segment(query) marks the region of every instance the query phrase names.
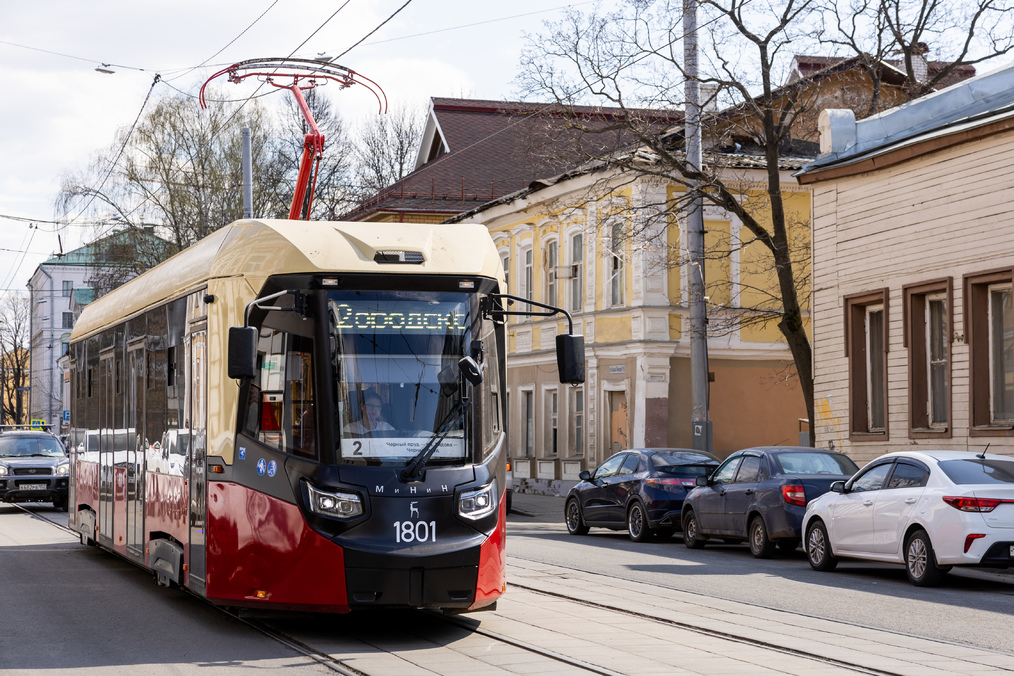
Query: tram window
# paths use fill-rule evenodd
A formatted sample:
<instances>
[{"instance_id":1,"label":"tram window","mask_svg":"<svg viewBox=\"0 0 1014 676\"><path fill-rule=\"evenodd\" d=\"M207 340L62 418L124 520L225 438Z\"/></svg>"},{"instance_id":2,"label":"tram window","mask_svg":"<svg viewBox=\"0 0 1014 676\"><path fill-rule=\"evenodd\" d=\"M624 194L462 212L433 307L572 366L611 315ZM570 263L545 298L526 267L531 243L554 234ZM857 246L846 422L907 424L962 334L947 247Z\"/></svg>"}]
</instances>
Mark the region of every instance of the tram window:
<instances>
[{"instance_id":1,"label":"tram window","mask_svg":"<svg viewBox=\"0 0 1014 676\"><path fill-rule=\"evenodd\" d=\"M480 386L482 401L482 431L483 459L488 458L490 454L494 452L500 439L501 426L499 393L500 389L499 376L499 358L493 323L487 321L482 324L482 367L484 378Z\"/></svg>"},{"instance_id":2,"label":"tram window","mask_svg":"<svg viewBox=\"0 0 1014 676\"><path fill-rule=\"evenodd\" d=\"M245 433L263 443L282 451L312 456L316 454L315 402L313 384L313 340L264 327L260 333L258 348L258 363L259 375L250 386L243 426Z\"/></svg>"}]
</instances>

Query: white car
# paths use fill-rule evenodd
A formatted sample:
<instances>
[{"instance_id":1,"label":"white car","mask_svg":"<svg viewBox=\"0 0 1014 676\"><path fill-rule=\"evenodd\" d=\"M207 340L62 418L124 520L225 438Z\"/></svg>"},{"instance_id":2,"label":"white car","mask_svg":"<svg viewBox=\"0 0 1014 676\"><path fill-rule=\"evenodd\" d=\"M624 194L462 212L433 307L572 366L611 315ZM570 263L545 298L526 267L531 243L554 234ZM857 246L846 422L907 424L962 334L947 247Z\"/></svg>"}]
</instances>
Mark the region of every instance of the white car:
<instances>
[{"instance_id":1,"label":"white car","mask_svg":"<svg viewBox=\"0 0 1014 676\"><path fill-rule=\"evenodd\" d=\"M954 565L1005 568L1014 566L1014 457L958 451L908 451L885 455L867 464L848 481L833 484L830 491L809 503L803 519L804 547L814 570L833 570L841 557L905 564L910 581L919 586L933 586Z\"/></svg>"}]
</instances>

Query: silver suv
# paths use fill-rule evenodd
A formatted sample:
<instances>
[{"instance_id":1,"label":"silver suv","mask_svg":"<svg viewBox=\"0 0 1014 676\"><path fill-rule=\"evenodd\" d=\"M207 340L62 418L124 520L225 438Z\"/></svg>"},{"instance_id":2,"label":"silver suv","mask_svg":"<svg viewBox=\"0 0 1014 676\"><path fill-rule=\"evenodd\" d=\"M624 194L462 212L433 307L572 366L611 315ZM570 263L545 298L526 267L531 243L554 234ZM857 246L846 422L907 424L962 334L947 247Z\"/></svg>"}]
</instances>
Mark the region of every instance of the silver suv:
<instances>
[{"instance_id":1,"label":"silver suv","mask_svg":"<svg viewBox=\"0 0 1014 676\"><path fill-rule=\"evenodd\" d=\"M62 443L56 436L44 431L4 428L0 429L0 502L50 502L58 509L68 511L69 459Z\"/></svg>"}]
</instances>

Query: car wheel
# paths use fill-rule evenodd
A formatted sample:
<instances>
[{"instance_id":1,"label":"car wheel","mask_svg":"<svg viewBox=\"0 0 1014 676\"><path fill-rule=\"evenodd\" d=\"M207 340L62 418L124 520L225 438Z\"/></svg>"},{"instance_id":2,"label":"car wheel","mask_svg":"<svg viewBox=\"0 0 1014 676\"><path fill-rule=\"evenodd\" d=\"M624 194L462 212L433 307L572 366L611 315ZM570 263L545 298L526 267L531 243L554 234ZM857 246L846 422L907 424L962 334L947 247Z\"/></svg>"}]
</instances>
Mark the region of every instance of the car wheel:
<instances>
[{"instance_id":1,"label":"car wheel","mask_svg":"<svg viewBox=\"0 0 1014 676\"><path fill-rule=\"evenodd\" d=\"M770 558L774 552L776 545L768 536L763 520L760 516L755 516L750 525L749 536L749 544L751 552L755 558Z\"/></svg>"},{"instance_id":2,"label":"car wheel","mask_svg":"<svg viewBox=\"0 0 1014 676\"><path fill-rule=\"evenodd\" d=\"M52 502L55 509L66 512L68 510L67 499L56 497Z\"/></svg>"},{"instance_id":3,"label":"car wheel","mask_svg":"<svg viewBox=\"0 0 1014 676\"><path fill-rule=\"evenodd\" d=\"M683 516L683 532L684 544L691 549L698 549L703 548L706 542L706 538L702 537L699 531L699 526L695 514L692 509L688 509Z\"/></svg>"},{"instance_id":4,"label":"car wheel","mask_svg":"<svg viewBox=\"0 0 1014 676\"><path fill-rule=\"evenodd\" d=\"M510 514L512 510L512 493L508 492L506 495L506 514Z\"/></svg>"},{"instance_id":5,"label":"car wheel","mask_svg":"<svg viewBox=\"0 0 1014 676\"><path fill-rule=\"evenodd\" d=\"M800 540L796 538L790 538L788 539L778 540L777 545L782 551L789 552L794 551L800 544Z\"/></svg>"},{"instance_id":6,"label":"car wheel","mask_svg":"<svg viewBox=\"0 0 1014 676\"><path fill-rule=\"evenodd\" d=\"M627 520L628 533L631 539L636 542L642 542L651 538L653 533L648 523L647 516L640 502L634 501L628 509Z\"/></svg>"},{"instance_id":7,"label":"car wheel","mask_svg":"<svg viewBox=\"0 0 1014 676\"><path fill-rule=\"evenodd\" d=\"M831 571L838 565L838 559L832 553L829 538L824 524L820 521L815 521L808 529L806 540L806 551L809 562L812 568L819 571Z\"/></svg>"},{"instance_id":8,"label":"car wheel","mask_svg":"<svg viewBox=\"0 0 1014 676\"><path fill-rule=\"evenodd\" d=\"M589 529L587 525L584 525L579 504L577 498L571 498L567 503L565 513L567 529L570 534L575 535L583 535L588 533Z\"/></svg>"},{"instance_id":9,"label":"car wheel","mask_svg":"<svg viewBox=\"0 0 1014 676\"><path fill-rule=\"evenodd\" d=\"M935 586L939 584L949 568L937 567L933 549L928 534L922 530L918 530L911 535L906 542L905 555L906 572L910 581L917 586Z\"/></svg>"}]
</instances>

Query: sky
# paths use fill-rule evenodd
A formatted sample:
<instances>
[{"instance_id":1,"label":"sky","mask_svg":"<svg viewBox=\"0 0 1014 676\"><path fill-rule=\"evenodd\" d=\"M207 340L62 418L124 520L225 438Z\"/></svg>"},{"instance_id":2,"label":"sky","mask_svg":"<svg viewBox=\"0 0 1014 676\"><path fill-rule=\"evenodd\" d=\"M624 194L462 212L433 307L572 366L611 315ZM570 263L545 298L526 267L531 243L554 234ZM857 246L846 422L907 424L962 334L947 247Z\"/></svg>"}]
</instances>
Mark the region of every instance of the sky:
<instances>
[{"instance_id":1,"label":"sky","mask_svg":"<svg viewBox=\"0 0 1014 676\"><path fill-rule=\"evenodd\" d=\"M91 241L98 230L93 222L60 226L54 204L65 173L85 170L92 156L111 145L117 129L131 126L139 114L157 73L161 78L152 95L172 93L167 86L193 93L213 73L234 62L260 57L337 55L355 44L405 4L404 8L372 35L337 61L379 83L393 104L425 105L430 96L451 96L503 100L517 97L514 84L525 32L540 32L543 21L560 19L565 6L591 10L595 3L578 0L514 0L510 3L452 0L369 0L243 0L88 0L40 0L30 3L0 0L0 193L0 290L23 290L38 265L60 251L68 251ZM376 101L364 87L328 92L344 118L355 121L375 109ZM236 87L237 96L254 92L256 83L232 85L220 80L221 87Z\"/></svg>"}]
</instances>

